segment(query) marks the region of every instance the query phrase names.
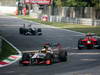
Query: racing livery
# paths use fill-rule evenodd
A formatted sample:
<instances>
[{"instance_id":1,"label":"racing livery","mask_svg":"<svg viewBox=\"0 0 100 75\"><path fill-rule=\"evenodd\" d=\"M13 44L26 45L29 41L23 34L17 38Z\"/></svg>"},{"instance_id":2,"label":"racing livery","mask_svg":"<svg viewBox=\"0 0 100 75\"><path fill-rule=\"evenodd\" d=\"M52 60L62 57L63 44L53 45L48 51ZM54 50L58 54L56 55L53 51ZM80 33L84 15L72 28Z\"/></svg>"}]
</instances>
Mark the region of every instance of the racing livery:
<instances>
[{"instance_id":1,"label":"racing livery","mask_svg":"<svg viewBox=\"0 0 100 75\"><path fill-rule=\"evenodd\" d=\"M48 45L45 45L43 49L42 50L28 51L24 52L22 56L22 59L20 60L20 64L24 65L37 64L45 64L49 65L57 62L63 62L67 61L67 51L63 48L60 47L56 45L56 47L54 48L48 47Z\"/></svg>"},{"instance_id":2,"label":"racing livery","mask_svg":"<svg viewBox=\"0 0 100 75\"><path fill-rule=\"evenodd\" d=\"M24 23L23 27L21 27L19 28L19 32L20 34L29 35L42 35L42 31L41 28L34 28L36 27L33 28L31 24L27 27L26 28Z\"/></svg>"},{"instance_id":3,"label":"racing livery","mask_svg":"<svg viewBox=\"0 0 100 75\"><path fill-rule=\"evenodd\" d=\"M93 48L98 49L100 49L100 38L95 37L95 35L91 33L89 33L84 37L86 38L80 38L78 41L78 47L79 51L81 49L87 48L85 49L95 49Z\"/></svg>"}]
</instances>

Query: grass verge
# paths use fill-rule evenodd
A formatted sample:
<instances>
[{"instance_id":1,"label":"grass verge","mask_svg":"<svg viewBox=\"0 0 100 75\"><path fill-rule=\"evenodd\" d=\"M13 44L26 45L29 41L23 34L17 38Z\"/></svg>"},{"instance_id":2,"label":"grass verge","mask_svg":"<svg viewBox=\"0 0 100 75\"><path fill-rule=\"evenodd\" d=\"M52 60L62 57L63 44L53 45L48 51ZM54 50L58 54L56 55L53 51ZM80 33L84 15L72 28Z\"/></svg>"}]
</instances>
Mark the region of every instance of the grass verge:
<instances>
[{"instance_id":1,"label":"grass verge","mask_svg":"<svg viewBox=\"0 0 100 75\"><path fill-rule=\"evenodd\" d=\"M17 51L10 45L4 40L2 40L1 43L2 43L0 55L0 61L8 57L8 56L17 54Z\"/></svg>"},{"instance_id":2,"label":"grass verge","mask_svg":"<svg viewBox=\"0 0 100 75\"><path fill-rule=\"evenodd\" d=\"M44 22L39 19L33 19L32 17L28 16L17 16L20 18L33 21L44 24L53 26L58 27L65 29L67 29L80 32L85 33L86 33L90 32L95 33L99 36L100 36L100 26L94 26L84 25L74 24L70 24L58 22Z\"/></svg>"}]
</instances>

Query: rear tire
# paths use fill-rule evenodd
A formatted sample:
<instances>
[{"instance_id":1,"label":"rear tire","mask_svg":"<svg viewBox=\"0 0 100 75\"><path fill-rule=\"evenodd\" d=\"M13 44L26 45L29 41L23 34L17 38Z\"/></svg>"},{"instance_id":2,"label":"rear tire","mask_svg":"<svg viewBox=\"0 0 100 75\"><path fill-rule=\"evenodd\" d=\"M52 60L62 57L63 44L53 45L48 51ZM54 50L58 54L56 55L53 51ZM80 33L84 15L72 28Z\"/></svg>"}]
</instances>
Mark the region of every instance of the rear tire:
<instances>
[{"instance_id":1,"label":"rear tire","mask_svg":"<svg viewBox=\"0 0 100 75\"><path fill-rule=\"evenodd\" d=\"M98 38L97 41L97 45L99 46L98 49L100 49L100 38Z\"/></svg>"},{"instance_id":2,"label":"rear tire","mask_svg":"<svg viewBox=\"0 0 100 75\"><path fill-rule=\"evenodd\" d=\"M23 28L19 28L19 33L22 34L23 34L24 30Z\"/></svg>"},{"instance_id":3,"label":"rear tire","mask_svg":"<svg viewBox=\"0 0 100 75\"><path fill-rule=\"evenodd\" d=\"M42 30L43 29L39 28L37 29L37 33L39 36L42 35Z\"/></svg>"},{"instance_id":4,"label":"rear tire","mask_svg":"<svg viewBox=\"0 0 100 75\"><path fill-rule=\"evenodd\" d=\"M23 28L19 28L19 33L22 34L26 35L26 34L28 31L28 29Z\"/></svg>"},{"instance_id":5,"label":"rear tire","mask_svg":"<svg viewBox=\"0 0 100 75\"><path fill-rule=\"evenodd\" d=\"M42 30L43 29L39 28L38 27L37 32L42 32Z\"/></svg>"}]
</instances>

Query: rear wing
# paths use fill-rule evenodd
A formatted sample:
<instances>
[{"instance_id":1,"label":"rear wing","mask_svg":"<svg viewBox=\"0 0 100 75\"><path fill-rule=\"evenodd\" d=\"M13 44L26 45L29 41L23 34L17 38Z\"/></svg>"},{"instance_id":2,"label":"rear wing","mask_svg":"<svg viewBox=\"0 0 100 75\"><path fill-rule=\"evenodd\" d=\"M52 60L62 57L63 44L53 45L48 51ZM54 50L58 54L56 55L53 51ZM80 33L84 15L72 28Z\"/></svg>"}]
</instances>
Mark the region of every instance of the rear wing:
<instances>
[{"instance_id":1,"label":"rear wing","mask_svg":"<svg viewBox=\"0 0 100 75\"><path fill-rule=\"evenodd\" d=\"M94 33L87 33L86 36L96 36L96 34Z\"/></svg>"}]
</instances>

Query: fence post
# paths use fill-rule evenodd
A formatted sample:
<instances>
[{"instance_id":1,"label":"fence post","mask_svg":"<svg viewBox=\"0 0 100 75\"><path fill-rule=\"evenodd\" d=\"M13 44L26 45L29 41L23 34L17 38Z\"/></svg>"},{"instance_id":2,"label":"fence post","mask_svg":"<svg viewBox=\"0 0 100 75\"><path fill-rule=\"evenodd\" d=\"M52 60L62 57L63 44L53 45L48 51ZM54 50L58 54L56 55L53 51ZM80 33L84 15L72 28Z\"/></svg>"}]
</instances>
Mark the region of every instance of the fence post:
<instances>
[{"instance_id":1,"label":"fence post","mask_svg":"<svg viewBox=\"0 0 100 75\"><path fill-rule=\"evenodd\" d=\"M2 49L1 48L2 44L2 40L0 35L0 54Z\"/></svg>"}]
</instances>

